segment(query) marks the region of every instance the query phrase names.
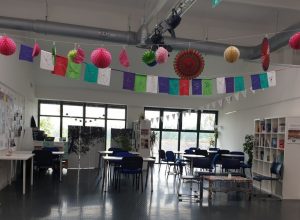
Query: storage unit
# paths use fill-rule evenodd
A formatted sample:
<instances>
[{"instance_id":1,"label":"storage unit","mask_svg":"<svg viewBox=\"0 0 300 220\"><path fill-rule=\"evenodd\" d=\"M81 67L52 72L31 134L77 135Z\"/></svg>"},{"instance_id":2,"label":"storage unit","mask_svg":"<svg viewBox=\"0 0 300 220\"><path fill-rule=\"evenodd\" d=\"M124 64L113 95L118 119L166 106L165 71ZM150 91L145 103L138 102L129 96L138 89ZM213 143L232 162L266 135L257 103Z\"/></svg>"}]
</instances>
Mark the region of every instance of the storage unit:
<instances>
[{"instance_id":1,"label":"storage unit","mask_svg":"<svg viewBox=\"0 0 300 220\"><path fill-rule=\"evenodd\" d=\"M300 165L299 161L300 157L300 118L296 117L281 117L279 118L256 119L254 122L255 127L254 138L253 161L253 165L252 169L253 175L259 175L270 176L270 169L273 161L280 162L283 164L283 172L282 179L278 181L273 181L272 192L271 189L271 181L262 181L262 190L268 193L270 193L284 199L300 199L300 173L299 171ZM254 180L254 186L259 188L259 183Z\"/></svg>"},{"instance_id":2,"label":"storage unit","mask_svg":"<svg viewBox=\"0 0 300 220\"><path fill-rule=\"evenodd\" d=\"M134 146L137 152L139 152L142 157L149 157L150 155L150 140L151 128L151 124L150 120L141 120L133 122L133 134Z\"/></svg>"}]
</instances>

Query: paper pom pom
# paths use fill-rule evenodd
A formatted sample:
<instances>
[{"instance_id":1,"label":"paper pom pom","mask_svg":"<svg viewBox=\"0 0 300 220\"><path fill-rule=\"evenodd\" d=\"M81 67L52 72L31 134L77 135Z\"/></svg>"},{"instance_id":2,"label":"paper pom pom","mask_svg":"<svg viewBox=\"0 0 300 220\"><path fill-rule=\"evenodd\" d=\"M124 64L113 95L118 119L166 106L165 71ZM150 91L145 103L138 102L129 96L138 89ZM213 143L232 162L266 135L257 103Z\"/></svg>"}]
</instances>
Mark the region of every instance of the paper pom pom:
<instances>
[{"instance_id":1,"label":"paper pom pom","mask_svg":"<svg viewBox=\"0 0 300 220\"><path fill-rule=\"evenodd\" d=\"M32 57L35 57L39 55L41 50L41 49L38 43L35 43L33 48Z\"/></svg>"},{"instance_id":2,"label":"paper pom pom","mask_svg":"<svg viewBox=\"0 0 300 220\"><path fill-rule=\"evenodd\" d=\"M180 78L185 79L193 79L199 76L202 72L204 68L205 63L203 58L201 54L197 50L191 49L187 49L189 50L185 50L181 51L176 55L173 66L176 73Z\"/></svg>"},{"instance_id":3,"label":"paper pom pom","mask_svg":"<svg viewBox=\"0 0 300 220\"><path fill-rule=\"evenodd\" d=\"M121 65L127 68L127 66L128 68L130 64L128 56L126 50L123 48L120 53L119 56L119 61Z\"/></svg>"},{"instance_id":4,"label":"paper pom pom","mask_svg":"<svg viewBox=\"0 0 300 220\"><path fill-rule=\"evenodd\" d=\"M147 50L149 51L145 51L142 58L143 62L149 66L153 66L156 65L155 54L152 50Z\"/></svg>"},{"instance_id":5,"label":"paper pom pom","mask_svg":"<svg viewBox=\"0 0 300 220\"><path fill-rule=\"evenodd\" d=\"M85 58L85 53L83 49L79 48L78 47L77 52L73 60L73 62L79 64L83 62Z\"/></svg>"},{"instance_id":6,"label":"paper pom pom","mask_svg":"<svg viewBox=\"0 0 300 220\"><path fill-rule=\"evenodd\" d=\"M73 61L77 53L77 50L73 49L74 50L70 50L68 53L68 58L72 60Z\"/></svg>"},{"instance_id":7,"label":"paper pom pom","mask_svg":"<svg viewBox=\"0 0 300 220\"><path fill-rule=\"evenodd\" d=\"M110 52L104 48L96 48L91 54L91 60L93 64L99 68L106 68L111 64L112 58Z\"/></svg>"},{"instance_id":8,"label":"paper pom pom","mask_svg":"<svg viewBox=\"0 0 300 220\"><path fill-rule=\"evenodd\" d=\"M14 41L10 38L6 36L4 36L0 38L0 53L7 56L14 54L16 50L16 45Z\"/></svg>"},{"instance_id":9,"label":"paper pom pom","mask_svg":"<svg viewBox=\"0 0 300 220\"><path fill-rule=\"evenodd\" d=\"M165 63L167 62L168 56L169 54L167 50L163 47L159 47L156 52L155 54L156 58L156 62L160 64Z\"/></svg>"},{"instance_id":10,"label":"paper pom pom","mask_svg":"<svg viewBox=\"0 0 300 220\"><path fill-rule=\"evenodd\" d=\"M270 47L268 38L265 37L262 42L261 49L261 57L262 67L264 71L267 71L269 67L270 61Z\"/></svg>"},{"instance_id":11,"label":"paper pom pom","mask_svg":"<svg viewBox=\"0 0 300 220\"><path fill-rule=\"evenodd\" d=\"M227 62L232 63L236 62L239 58L240 54L240 52L238 48L234 46L229 46L224 52L224 57Z\"/></svg>"},{"instance_id":12,"label":"paper pom pom","mask_svg":"<svg viewBox=\"0 0 300 220\"><path fill-rule=\"evenodd\" d=\"M292 36L289 40L289 44L292 49L299 50L300 48L300 32L298 32Z\"/></svg>"}]
</instances>

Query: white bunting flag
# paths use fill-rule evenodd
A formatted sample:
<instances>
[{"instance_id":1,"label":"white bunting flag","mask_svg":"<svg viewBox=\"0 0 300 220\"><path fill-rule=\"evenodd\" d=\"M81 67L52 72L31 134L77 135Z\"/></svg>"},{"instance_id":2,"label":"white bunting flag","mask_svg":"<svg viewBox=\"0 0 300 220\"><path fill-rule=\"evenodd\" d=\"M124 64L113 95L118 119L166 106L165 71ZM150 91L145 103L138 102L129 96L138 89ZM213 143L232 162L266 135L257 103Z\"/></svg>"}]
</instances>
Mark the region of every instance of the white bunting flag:
<instances>
[{"instance_id":1,"label":"white bunting flag","mask_svg":"<svg viewBox=\"0 0 300 220\"><path fill-rule=\"evenodd\" d=\"M217 108L216 107L216 102L215 101L211 103L213 104L211 104L213 109Z\"/></svg>"},{"instance_id":2,"label":"white bunting flag","mask_svg":"<svg viewBox=\"0 0 300 220\"><path fill-rule=\"evenodd\" d=\"M157 116L156 121L159 122L159 117L158 118Z\"/></svg>"},{"instance_id":3,"label":"white bunting flag","mask_svg":"<svg viewBox=\"0 0 300 220\"><path fill-rule=\"evenodd\" d=\"M47 51L41 50L40 64L40 68L43 69L51 71L55 70L54 69L54 65L52 59L52 53L51 53Z\"/></svg>"},{"instance_id":4,"label":"white bunting flag","mask_svg":"<svg viewBox=\"0 0 300 220\"><path fill-rule=\"evenodd\" d=\"M245 99L247 95L247 91L245 90L241 92L242 95Z\"/></svg>"},{"instance_id":5,"label":"white bunting flag","mask_svg":"<svg viewBox=\"0 0 300 220\"><path fill-rule=\"evenodd\" d=\"M222 78L218 78L216 79L217 87L217 92L218 94L222 94L226 93L225 81L225 77L220 77Z\"/></svg>"},{"instance_id":6,"label":"white bunting flag","mask_svg":"<svg viewBox=\"0 0 300 220\"><path fill-rule=\"evenodd\" d=\"M189 117L191 114L191 109L189 109L188 111Z\"/></svg>"},{"instance_id":7,"label":"white bunting flag","mask_svg":"<svg viewBox=\"0 0 300 220\"><path fill-rule=\"evenodd\" d=\"M232 96L229 96L225 97L227 103L230 104L232 99Z\"/></svg>"},{"instance_id":8,"label":"white bunting flag","mask_svg":"<svg viewBox=\"0 0 300 220\"><path fill-rule=\"evenodd\" d=\"M219 99L221 100L218 100L218 103L221 108L222 108L223 104L223 99Z\"/></svg>"},{"instance_id":9,"label":"white bunting flag","mask_svg":"<svg viewBox=\"0 0 300 220\"><path fill-rule=\"evenodd\" d=\"M161 116L160 119L163 123L163 116Z\"/></svg>"},{"instance_id":10,"label":"white bunting flag","mask_svg":"<svg viewBox=\"0 0 300 220\"><path fill-rule=\"evenodd\" d=\"M274 71L269 71L271 72L267 72L268 79L268 83L269 87L277 86L276 85L276 72Z\"/></svg>"},{"instance_id":11,"label":"white bunting flag","mask_svg":"<svg viewBox=\"0 0 300 220\"><path fill-rule=\"evenodd\" d=\"M172 114L172 118L175 119L176 114Z\"/></svg>"},{"instance_id":12,"label":"white bunting flag","mask_svg":"<svg viewBox=\"0 0 300 220\"><path fill-rule=\"evenodd\" d=\"M97 83L101 85L109 86L110 84L111 68L99 68L98 71L98 78Z\"/></svg>"},{"instance_id":13,"label":"white bunting flag","mask_svg":"<svg viewBox=\"0 0 300 220\"><path fill-rule=\"evenodd\" d=\"M166 119L169 120L169 115L168 116L167 114Z\"/></svg>"},{"instance_id":14,"label":"white bunting flag","mask_svg":"<svg viewBox=\"0 0 300 220\"><path fill-rule=\"evenodd\" d=\"M151 93L157 93L158 89L158 76L148 75L147 76L147 81L146 88L146 92Z\"/></svg>"},{"instance_id":15,"label":"white bunting flag","mask_svg":"<svg viewBox=\"0 0 300 220\"><path fill-rule=\"evenodd\" d=\"M239 93L234 93L234 96L237 101L239 101Z\"/></svg>"},{"instance_id":16,"label":"white bunting flag","mask_svg":"<svg viewBox=\"0 0 300 220\"><path fill-rule=\"evenodd\" d=\"M253 87L250 87L250 91L254 94L255 92L256 91L251 88Z\"/></svg>"}]
</instances>

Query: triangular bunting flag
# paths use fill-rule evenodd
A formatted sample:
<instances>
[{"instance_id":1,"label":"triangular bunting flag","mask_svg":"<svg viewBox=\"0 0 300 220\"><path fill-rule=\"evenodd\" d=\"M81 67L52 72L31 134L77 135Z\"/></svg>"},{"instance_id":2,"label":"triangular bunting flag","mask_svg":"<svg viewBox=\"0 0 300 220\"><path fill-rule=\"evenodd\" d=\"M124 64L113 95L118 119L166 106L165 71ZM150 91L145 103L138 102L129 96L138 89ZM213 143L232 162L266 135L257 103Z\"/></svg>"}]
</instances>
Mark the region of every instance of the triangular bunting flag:
<instances>
[{"instance_id":1,"label":"triangular bunting flag","mask_svg":"<svg viewBox=\"0 0 300 220\"><path fill-rule=\"evenodd\" d=\"M146 92L146 87L147 79L146 75L138 74L136 74L135 77L134 91L137 92L141 92L139 93Z\"/></svg>"},{"instance_id":2,"label":"triangular bunting flag","mask_svg":"<svg viewBox=\"0 0 300 220\"><path fill-rule=\"evenodd\" d=\"M221 100L218 100L218 103L221 108L222 108L223 104L223 99L219 99Z\"/></svg>"},{"instance_id":3,"label":"triangular bunting flag","mask_svg":"<svg viewBox=\"0 0 300 220\"><path fill-rule=\"evenodd\" d=\"M232 99L232 96L229 96L225 97L227 103L230 104Z\"/></svg>"},{"instance_id":4,"label":"triangular bunting flag","mask_svg":"<svg viewBox=\"0 0 300 220\"><path fill-rule=\"evenodd\" d=\"M169 81L169 94L172 95L179 95L179 80L174 78L170 78Z\"/></svg>"},{"instance_id":5,"label":"triangular bunting flag","mask_svg":"<svg viewBox=\"0 0 300 220\"><path fill-rule=\"evenodd\" d=\"M242 95L245 99L247 95L247 91L245 90L241 92Z\"/></svg>"},{"instance_id":6,"label":"triangular bunting flag","mask_svg":"<svg viewBox=\"0 0 300 220\"><path fill-rule=\"evenodd\" d=\"M216 107L216 102L215 101L211 103L213 104L211 104L213 109L217 108Z\"/></svg>"},{"instance_id":7,"label":"triangular bunting flag","mask_svg":"<svg viewBox=\"0 0 300 220\"><path fill-rule=\"evenodd\" d=\"M237 101L239 101L239 93L234 93L234 96Z\"/></svg>"},{"instance_id":8,"label":"triangular bunting flag","mask_svg":"<svg viewBox=\"0 0 300 220\"><path fill-rule=\"evenodd\" d=\"M54 70L54 66L52 60L52 55L51 53L47 51L41 50L40 67L42 69L43 69L47 70L52 71Z\"/></svg>"},{"instance_id":9,"label":"triangular bunting flag","mask_svg":"<svg viewBox=\"0 0 300 220\"><path fill-rule=\"evenodd\" d=\"M108 86L110 85L111 72L111 68L107 67L109 68L102 68L104 69L100 68L98 70L98 78L97 83L101 85Z\"/></svg>"},{"instance_id":10,"label":"triangular bunting flag","mask_svg":"<svg viewBox=\"0 0 300 220\"><path fill-rule=\"evenodd\" d=\"M158 77L156 76L151 75L147 75L147 86L146 91L149 93L157 93L158 87Z\"/></svg>"},{"instance_id":11,"label":"triangular bunting flag","mask_svg":"<svg viewBox=\"0 0 300 220\"><path fill-rule=\"evenodd\" d=\"M217 93L220 94L224 94L226 92L225 83L225 77L220 77L222 78L218 78L216 79L217 89Z\"/></svg>"}]
</instances>

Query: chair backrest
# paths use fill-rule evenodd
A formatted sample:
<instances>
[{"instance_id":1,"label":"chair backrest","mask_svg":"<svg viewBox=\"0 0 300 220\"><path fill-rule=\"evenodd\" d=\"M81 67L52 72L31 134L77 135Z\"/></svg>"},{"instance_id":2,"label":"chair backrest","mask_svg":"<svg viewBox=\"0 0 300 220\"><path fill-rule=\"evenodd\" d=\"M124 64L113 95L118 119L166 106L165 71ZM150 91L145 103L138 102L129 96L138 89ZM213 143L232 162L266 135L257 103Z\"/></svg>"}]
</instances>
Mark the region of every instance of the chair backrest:
<instances>
[{"instance_id":1,"label":"chair backrest","mask_svg":"<svg viewBox=\"0 0 300 220\"><path fill-rule=\"evenodd\" d=\"M119 152L115 152L113 155L117 157L130 157L135 156L127 151L121 151Z\"/></svg>"},{"instance_id":2,"label":"chair backrest","mask_svg":"<svg viewBox=\"0 0 300 220\"><path fill-rule=\"evenodd\" d=\"M282 175L282 170L283 166L282 163L277 162L273 162L270 169L271 174L274 174L280 176Z\"/></svg>"},{"instance_id":3,"label":"chair backrest","mask_svg":"<svg viewBox=\"0 0 300 220\"><path fill-rule=\"evenodd\" d=\"M34 157L34 161L35 161L37 166L44 167L51 167L53 165L53 161L52 152L51 152L47 150L35 150L33 151Z\"/></svg>"},{"instance_id":4,"label":"chair backrest","mask_svg":"<svg viewBox=\"0 0 300 220\"><path fill-rule=\"evenodd\" d=\"M202 155L206 157L207 155L208 157L208 153L207 150L196 149L195 152L196 155Z\"/></svg>"},{"instance_id":5,"label":"chair backrest","mask_svg":"<svg viewBox=\"0 0 300 220\"><path fill-rule=\"evenodd\" d=\"M193 166L196 168L209 169L211 169L211 162L209 158L194 158L193 162Z\"/></svg>"},{"instance_id":6,"label":"chair backrest","mask_svg":"<svg viewBox=\"0 0 300 220\"><path fill-rule=\"evenodd\" d=\"M185 154L194 154L194 151L193 150L189 148L190 149L186 149L185 152L184 150Z\"/></svg>"},{"instance_id":7,"label":"chair backrest","mask_svg":"<svg viewBox=\"0 0 300 220\"><path fill-rule=\"evenodd\" d=\"M143 158L139 156L135 156L133 157L123 157L122 160L122 169L129 170L142 170L143 164Z\"/></svg>"},{"instance_id":8,"label":"chair backrest","mask_svg":"<svg viewBox=\"0 0 300 220\"><path fill-rule=\"evenodd\" d=\"M175 162L176 160L176 159L175 155L173 151L166 151L166 161L171 162Z\"/></svg>"},{"instance_id":9,"label":"chair backrest","mask_svg":"<svg viewBox=\"0 0 300 220\"><path fill-rule=\"evenodd\" d=\"M231 151L230 154L235 155L240 155L241 157L237 158L241 161L239 162L244 162L245 158L245 156L244 152L238 151Z\"/></svg>"},{"instance_id":10,"label":"chair backrest","mask_svg":"<svg viewBox=\"0 0 300 220\"><path fill-rule=\"evenodd\" d=\"M57 147L43 147L42 150L47 150L51 152L55 152L59 151L59 148Z\"/></svg>"},{"instance_id":11,"label":"chair backrest","mask_svg":"<svg viewBox=\"0 0 300 220\"><path fill-rule=\"evenodd\" d=\"M227 158L223 158L222 161L222 169L226 169L228 170L232 169L236 170L240 169L240 161L239 159Z\"/></svg>"},{"instance_id":12,"label":"chair backrest","mask_svg":"<svg viewBox=\"0 0 300 220\"><path fill-rule=\"evenodd\" d=\"M159 159L161 160L162 159L166 159L166 154L164 150L159 150Z\"/></svg>"},{"instance_id":13,"label":"chair backrest","mask_svg":"<svg viewBox=\"0 0 300 220\"><path fill-rule=\"evenodd\" d=\"M217 152L221 149L217 148L209 148L209 151L215 151Z\"/></svg>"},{"instance_id":14,"label":"chair backrest","mask_svg":"<svg viewBox=\"0 0 300 220\"><path fill-rule=\"evenodd\" d=\"M222 155L223 154L229 154L230 152L230 151L225 149L221 149L217 152Z\"/></svg>"}]
</instances>

